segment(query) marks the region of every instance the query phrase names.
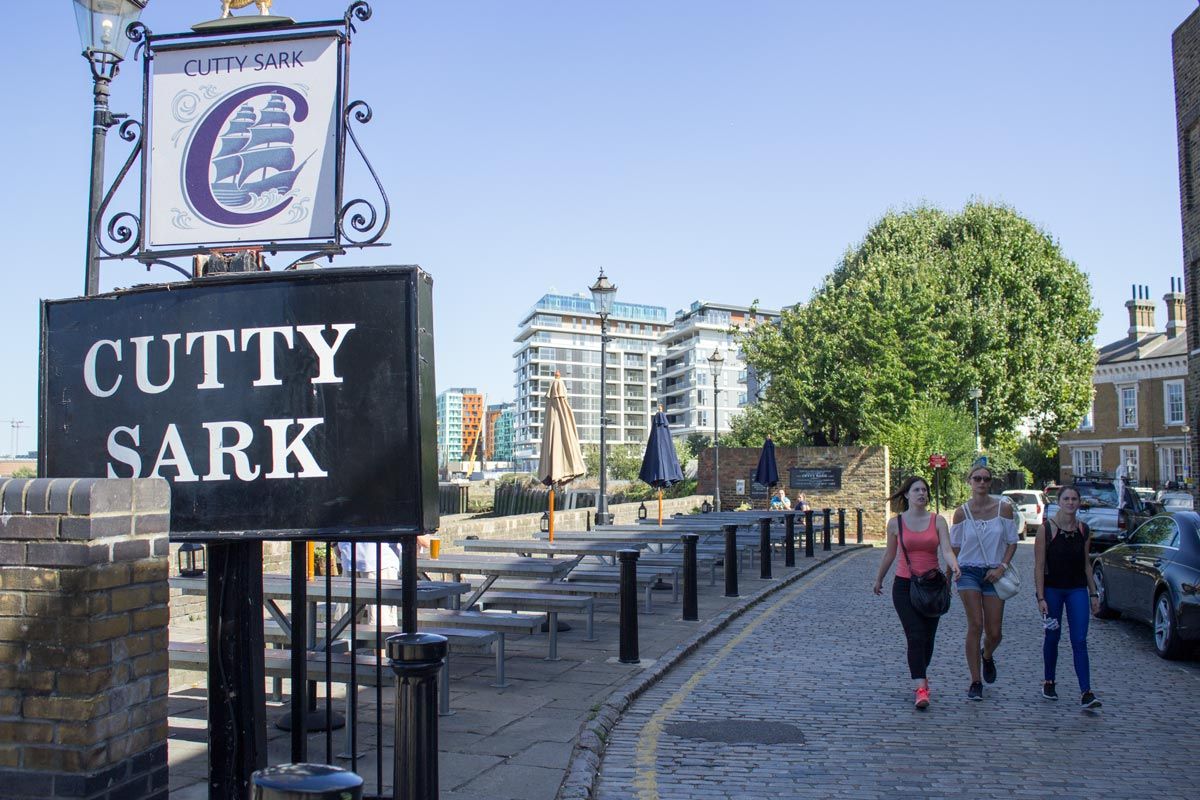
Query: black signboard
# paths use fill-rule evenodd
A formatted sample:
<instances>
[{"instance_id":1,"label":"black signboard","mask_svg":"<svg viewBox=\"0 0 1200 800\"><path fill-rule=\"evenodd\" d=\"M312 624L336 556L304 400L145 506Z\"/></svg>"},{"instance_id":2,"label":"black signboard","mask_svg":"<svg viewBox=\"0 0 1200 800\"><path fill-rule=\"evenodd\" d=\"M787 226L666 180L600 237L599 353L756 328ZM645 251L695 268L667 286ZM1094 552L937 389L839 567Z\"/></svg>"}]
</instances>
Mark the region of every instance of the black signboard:
<instances>
[{"instance_id":1,"label":"black signboard","mask_svg":"<svg viewBox=\"0 0 1200 800\"><path fill-rule=\"evenodd\" d=\"M770 487L755 481L753 475L746 481L749 487L749 497L753 500L759 499L766 500L770 493Z\"/></svg>"},{"instance_id":2,"label":"black signboard","mask_svg":"<svg viewBox=\"0 0 1200 800\"><path fill-rule=\"evenodd\" d=\"M789 477L789 488L803 490L841 490L842 467L824 468L807 468L793 467L788 469Z\"/></svg>"},{"instance_id":3,"label":"black signboard","mask_svg":"<svg viewBox=\"0 0 1200 800\"><path fill-rule=\"evenodd\" d=\"M39 470L44 477L164 477L172 483L172 538L377 539L434 530L437 525L436 447L431 278L413 266L227 275L68 300L42 302Z\"/></svg>"}]
</instances>

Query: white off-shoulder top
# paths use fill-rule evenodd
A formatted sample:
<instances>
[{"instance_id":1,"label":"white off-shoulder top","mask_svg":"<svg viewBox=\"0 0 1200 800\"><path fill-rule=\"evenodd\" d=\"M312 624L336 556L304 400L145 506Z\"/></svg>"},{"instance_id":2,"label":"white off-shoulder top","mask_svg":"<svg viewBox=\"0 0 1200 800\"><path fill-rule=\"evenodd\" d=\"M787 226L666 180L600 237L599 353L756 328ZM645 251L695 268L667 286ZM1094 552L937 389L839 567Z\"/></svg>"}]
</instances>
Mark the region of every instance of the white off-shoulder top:
<instances>
[{"instance_id":1,"label":"white off-shoulder top","mask_svg":"<svg viewBox=\"0 0 1200 800\"><path fill-rule=\"evenodd\" d=\"M1001 517L1000 512L1002 505L1008 501L1000 499L995 517L985 520L974 518L967 504L963 504L964 519L950 528L950 545L958 550L958 563L962 566L971 566L991 568L997 567L1001 564L1006 547L1019 541L1016 519Z\"/></svg>"}]
</instances>

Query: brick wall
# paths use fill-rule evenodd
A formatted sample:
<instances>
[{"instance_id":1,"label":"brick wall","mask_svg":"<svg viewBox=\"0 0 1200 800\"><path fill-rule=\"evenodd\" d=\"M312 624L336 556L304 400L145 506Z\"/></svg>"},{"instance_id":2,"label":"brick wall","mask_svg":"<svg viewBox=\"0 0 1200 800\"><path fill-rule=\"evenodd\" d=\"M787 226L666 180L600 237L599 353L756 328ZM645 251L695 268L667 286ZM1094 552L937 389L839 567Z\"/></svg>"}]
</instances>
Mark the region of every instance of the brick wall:
<instances>
[{"instance_id":1,"label":"brick wall","mask_svg":"<svg viewBox=\"0 0 1200 800\"><path fill-rule=\"evenodd\" d=\"M1187 332L1189 353L1200 347L1200 8L1191 14L1174 32L1172 39L1177 128L1177 141L1184 272L1187 315L1192 322ZM1200 430L1200 361L1192 357L1189 361L1189 378L1187 387L1188 421L1195 432ZM1199 436L1192 436L1190 444L1192 450L1190 464L1200 464Z\"/></svg>"},{"instance_id":2,"label":"brick wall","mask_svg":"<svg viewBox=\"0 0 1200 800\"><path fill-rule=\"evenodd\" d=\"M169 486L164 480L41 479L0 481L0 698L0 795L9 798L167 798L168 568Z\"/></svg>"},{"instance_id":3,"label":"brick wall","mask_svg":"<svg viewBox=\"0 0 1200 800\"><path fill-rule=\"evenodd\" d=\"M788 469L792 467L842 467L841 490L824 492L805 490L806 499L817 512L824 507L854 509L861 507L864 511L864 534L867 539L882 538L888 516L886 500L889 483L889 466L887 449L883 447L776 447L776 461L782 487L786 489L789 499L796 500L797 491L787 487ZM721 447L719 456L722 507L727 510L733 509L743 502L758 508L766 508L770 497L753 501L750 497L750 481L756 468L761 452L759 448L733 448ZM707 448L699 453L697 492L711 496L714 486L714 469L713 448ZM746 495L736 494L736 483L739 478L746 481ZM847 512L847 526L851 525L855 515Z\"/></svg>"}]
</instances>

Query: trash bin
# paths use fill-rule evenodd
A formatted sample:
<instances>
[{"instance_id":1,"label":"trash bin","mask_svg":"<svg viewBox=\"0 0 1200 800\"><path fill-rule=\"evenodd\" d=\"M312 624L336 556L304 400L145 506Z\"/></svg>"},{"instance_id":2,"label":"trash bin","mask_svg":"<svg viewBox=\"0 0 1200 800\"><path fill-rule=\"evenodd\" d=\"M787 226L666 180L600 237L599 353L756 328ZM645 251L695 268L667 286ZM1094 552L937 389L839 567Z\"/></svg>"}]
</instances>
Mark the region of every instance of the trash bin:
<instances>
[{"instance_id":1,"label":"trash bin","mask_svg":"<svg viewBox=\"0 0 1200 800\"><path fill-rule=\"evenodd\" d=\"M300 763L279 765L254 772L251 779L252 791L251 800L361 800L363 793L363 779L354 772L323 764Z\"/></svg>"}]
</instances>

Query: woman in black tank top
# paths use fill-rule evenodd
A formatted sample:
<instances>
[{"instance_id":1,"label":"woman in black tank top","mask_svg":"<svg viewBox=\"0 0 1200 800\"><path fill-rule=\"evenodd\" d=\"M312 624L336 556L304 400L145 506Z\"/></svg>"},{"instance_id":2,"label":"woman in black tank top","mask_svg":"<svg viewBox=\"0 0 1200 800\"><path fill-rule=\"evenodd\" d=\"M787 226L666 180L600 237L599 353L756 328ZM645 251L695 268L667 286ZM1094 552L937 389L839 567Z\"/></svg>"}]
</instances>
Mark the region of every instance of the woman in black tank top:
<instances>
[{"instance_id":1,"label":"woman in black tank top","mask_svg":"<svg viewBox=\"0 0 1200 800\"><path fill-rule=\"evenodd\" d=\"M1098 613L1099 603L1093 579L1090 557L1090 530L1075 517L1080 504L1080 494L1072 485L1061 489L1059 496L1059 509L1054 518L1047 518L1035 541L1035 570L1038 605L1044 620L1044 679L1042 694L1048 700L1058 700L1055 677L1063 611L1066 611L1075 670L1081 693L1081 706L1085 709L1098 709L1101 704L1092 691L1090 684L1090 667L1086 639L1090 612Z\"/></svg>"}]
</instances>

